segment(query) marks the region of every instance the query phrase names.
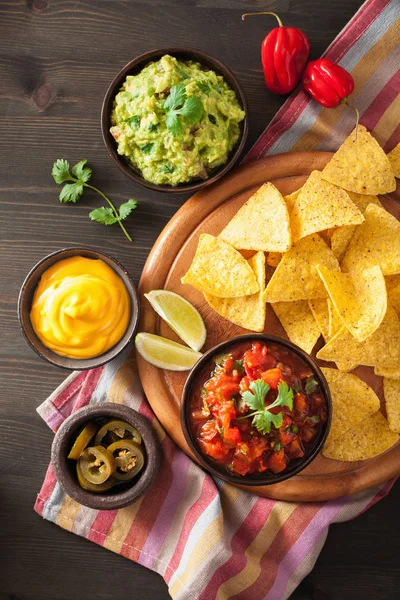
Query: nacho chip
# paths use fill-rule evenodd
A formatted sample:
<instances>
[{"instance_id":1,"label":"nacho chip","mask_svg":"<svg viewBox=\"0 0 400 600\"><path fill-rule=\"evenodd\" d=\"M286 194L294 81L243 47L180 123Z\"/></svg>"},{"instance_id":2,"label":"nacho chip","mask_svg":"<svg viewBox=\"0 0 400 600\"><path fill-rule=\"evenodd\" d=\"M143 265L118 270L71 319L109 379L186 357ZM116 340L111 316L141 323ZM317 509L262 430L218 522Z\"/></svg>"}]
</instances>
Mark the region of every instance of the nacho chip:
<instances>
[{"instance_id":1,"label":"nacho chip","mask_svg":"<svg viewBox=\"0 0 400 600\"><path fill-rule=\"evenodd\" d=\"M323 179L320 172L315 169L310 175L301 190L290 214L293 243L309 235L335 227L360 224L365 220L360 211L350 199L349 195L345 191Z\"/></svg>"},{"instance_id":2,"label":"nacho chip","mask_svg":"<svg viewBox=\"0 0 400 600\"><path fill-rule=\"evenodd\" d=\"M356 339L361 342L368 338L381 324L387 309L387 295L385 282L380 266L374 266L362 271L355 271L351 273L344 273L330 270L322 266L318 266L317 269L332 302L342 322Z\"/></svg>"},{"instance_id":3,"label":"nacho chip","mask_svg":"<svg viewBox=\"0 0 400 600\"><path fill-rule=\"evenodd\" d=\"M229 243L235 248L271 252L285 252L291 246L291 234L289 216L286 204L283 197L274 185L269 182L260 187L242 207L223 230L219 237Z\"/></svg>"},{"instance_id":4,"label":"nacho chip","mask_svg":"<svg viewBox=\"0 0 400 600\"><path fill-rule=\"evenodd\" d=\"M391 152L389 152L387 156L388 158L394 174L396 178L400 178L400 143L399 143L395 146Z\"/></svg>"},{"instance_id":5,"label":"nacho chip","mask_svg":"<svg viewBox=\"0 0 400 600\"><path fill-rule=\"evenodd\" d=\"M400 433L400 381L386 378L384 378L383 383L385 403L387 417L390 429L395 432Z\"/></svg>"},{"instance_id":6,"label":"nacho chip","mask_svg":"<svg viewBox=\"0 0 400 600\"><path fill-rule=\"evenodd\" d=\"M267 264L272 267L277 267L282 258L282 253L276 252L269 252L267 256Z\"/></svg>"},{"instance_id":7,"label":"nacho chip","mask_svg":"<svg viewBox=\"0 0 400 600\"><path fill-rule=\"evenodd\" d=\"M341 328L342 330L343 324L337 311L330 298L327 299L328 313L328 335L330 339L336 335Z\"/></svg>"},{"instance_id":8,"label":"nacho chip","mask_svg":"<svg viewBox=\"0 0 400 600\"><path fill-rule=\"evenodd\" d=\"M399 286L392 288L388 291L388 299L390 303L396 312L400 320L400 284Z\"/></svg>"},{"instance_id":9,"label":"nacho chip","mask_svg":"<svg viewBox=\"0 0 400 600\"><path fill-rule=\"evenodd\" d=\"M313 300L309 300L308 303L315 320L324 339L326 343L329 338L329 332L328 334L329 326L329 317L327 299L315 299Z\"/></svg>"},{"instance_id":10,"label":"nacho chip","mask_svg":"<svg viewBox=\"0 0 400 600\"><path fill-rule=\"evenodd\" d=\"M336 365L339 371L346 373L355 369L358 365L355 363L343 361L336 361Z\"/></svg>"},{"instance_id":11,"label":"nacho chip","mask_svg":"<svg viewBox=\"0 0 400 600\"><path fill-rule=\"evenodd\" d=\"M381 147L364 126L358 125L358 131L354 130L343 143L322 171L322 177L328 181L346 190L362 194L383 194L394 191L397 187L389 160Z\"/></svg>"},{"instance_id":12,"label":"nacho chip","mask_svg":"<svg viewBox=\"0 0 400 600\"><path fill-rule=\"evenodd\" d=\"M364 214L369 204L374 204L383 208L383 207L379 199L376 195L361 194L350 191L347 192L352 201L363 214Z\"/></svg>"},{"instance_id":13,"label":"nacho chip","mask_svg":"<svg viewBox=\"0 0 400 600\"><path fill-rule=\"evenodd\" d=\"M325 445L322 451L325 457L343 461L352 461L365 460L377 456L391 448L399 440L399 435L390 430L388 422L380 411L360 422L354 427L345 432L342 437L333 444Z\"/></svg>"},{"instance_id":14,"label":"nacho chip","mask_svg":"<svg viewBox=\"0 0 400 600\"><path fill-rule=\"evenodd\" d=\"M359 423L379 410L380 406L380 402L378 397L372 389L363 381L355 375L341 372L335 369L327 368L321 368L322 372L327 380L331 394L332 400L332 420L329 434L323 449L323 454L325 454L325 449L329 453L330 449L334 448L345 432L353 428Z\"/></svg>"},{"instance_id":15,"label":"nacho chip","mask_svg":"<svg viewBox=\"0 0 400 600\"><path fill-rule=\"evenodd\" d=\"M395 274L397 275L391 275L385 276L386 287L387 287L388 292L392 289L400 285L400 274Z\"/></svg>"},{"instance_id":16,"label":"nacho chip","mask_svg":"<svg viewBox=\"0 0 400 600\"><path fill-rule=\"evenodd\" d=\"M390 379L400 380L400 363L399 366L393 368L380 366L375 366L374 371L375 375L381 376Z\"/></svg>"},{"instance_id":17,"label":"nacho chip","mask_svg":"<svg viewBox=\"0 0 400 600\"><path fill-rule=\"evenodd\" d=\"M364 269L370 266L379 265L384 275L388 275L400 273L400 222L393 216L384 209L371 203L365 211L365 222L358 226L350 242L342 262L342 267L343 271L348 271Z\"/></svg>"},{"instance_id":18,"label":"nacho chip","mask_svg":"<svg viewBox=\"0 0 400 600\"><path fill-rule=\"evenodd\" d=\"M320 335L320 330L318 325L314 318L307 301L303 300L292 302L283 302L273 303L272 307L283 327L290 341L296 344L306 352L310 354Z\"/></svg>"},{"instance_id":19,"label":"nacho chip","mask_svg":"<svg viewBox=\"0 0 400 600\"><path fill-rule=\"evenodd\" d=\"M302 188L301 188L288 195L284 196L284 199L288 209L289 213L292 209L300 193Z\"/></svg>"},{"instance_id":20,"label":"nacho chip","mask_svg":"<svg viewBox=\"0 0 400 600\"><path fill-rule=\"evenodd\" d=\"M318 299L327 297L327 293L315 267L319 264L323 265L330 269L339 271L339 264L334 254L317 233L300 240L287 252L283 256L268 284L264 294L264 301L269 302L288 302L298 300Z\"/></svg>"},{"instance_id":21,"label":"nacho chip","mask_svg":"<svg viewBox=\"0 0 400 600\"><path fill-rule=\"evenodd\" d=\"M235 298L220 298L212 296L208 294L204 294L205 299L214 310L225 319L245 329L258 332L263 332L266 313L266 305L262 298L262 292L265 286L265 256L263 252L259 252L247 261L254 273L259 285L260 289L256 294Z\"/></svg>"},{"instance_id":22,"label":"nacho chip","mask_svg":"<svg viewBox=\"0 0 400 600\"><path fill-rule=\"evenodd\" d=\"M220 239L208 234L201 234L197 249L192 263L188 271L180 281L184 284L188 284L203 292L220 297L236 297L254 294L260 289L253 271L245 259L231 245Z\"/></svg>"},{"instance_id":23,"label":"nacho chip","mask_svg":"<svg viewBox=\"0 0 400 600\"><path fill-rule=\"evenodd\" d=\"M380 326L368 339L363 342L358 342L344 326L317 354L318 359L329 361L342 361L351 362L361 365L370 366L397 367L400 363L400 321L392 307L389 304L386 314Z\"/></svg>"}]
</instances>

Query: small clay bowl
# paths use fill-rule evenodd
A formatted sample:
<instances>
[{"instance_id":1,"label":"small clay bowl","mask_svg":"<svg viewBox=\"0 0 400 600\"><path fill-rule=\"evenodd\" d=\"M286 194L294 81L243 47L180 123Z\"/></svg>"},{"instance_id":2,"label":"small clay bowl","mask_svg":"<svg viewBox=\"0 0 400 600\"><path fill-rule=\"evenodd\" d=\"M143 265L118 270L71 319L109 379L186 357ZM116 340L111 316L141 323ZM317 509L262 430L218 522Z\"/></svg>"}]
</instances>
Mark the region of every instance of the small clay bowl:
<instances>
[{"instance_id":1,"label":"small clay bowl","mask_svg":"<svg viewBox=\"0 0 400 600\"><path fill-rule=\"evenodd\" d=\"M236 77L229 68L217 59L201 51L186 47L163 47L146 52L138 56L124 66L111 83L106 93L101 110L101 126L103 139L110 156L123 173L136 182L152 190L170 193L193 193L213 183L225 175L238 161L242 153L248 134L248 104L242 88ZM206 68L213 71L222 76L235 93L241 107L245 113L245 118L240 124L241 131L239 140L230 155L226 163L211 173L208 179L179 184L175 186L154 184L145 180L140 171L135 168L127 158L118 154L117 145L110 132L111 122L111 114L114 100L127 76L139 73L149 62L156 61L167 54L185 61L191 60L199 63Z\"/></svg>"},{"instance_id":2,"label":"small clay bowl","mask_svg":"<svg viewBox=\"0 0 400 600\"><path fill-rule=\"evenodd\" d=\"M328 435L332 416L332 402L328 384L321 370L315 360L298 346L287 340L272 335L253 333L235 337L216 346L205 352L190 372L182 392L180 418L185 438L192 452L198 461L204 468L215 476L226 481L237 484L251 486L264 486L278 483L288 479L298 474L303 470L315 459L322 447ZM190 425L190 402L192 395L199 386L199 382L203 382L210 377L210 367L214 358L220 354L229 353L231 349L245 342L259 341L266 344L274 344L290 351L297 355L311 370L315 378L320 384L320 388L326 402L327 412L327 420L319 429L317 436L307 448L307 452L304 457L291 460L288 467L282 472L275 474L270 471L264 473L241 476L231 474L201 452L197 444Z\"/></svg>"},{"instance_id":3,"label":"small clay bowl","mask_svg":"<svg viewBox=\"0 0 400 600\"><path fill-rule=\"evenodd\" d=\"M128 406L105 402L90 405L78 410L65 420L56 433L53 442L51 452L51 463L58 482L66 494L82 505L99 510L112 510L122 508L131 504L149 488L155 480L158 472L161 460L161 452L159 442L153 428L147 419ZM87 422L103 418L123 420L136 428L140 433L145 450L146 456L145 466L131 484L127 483L122 487L112 488L107 492L101 494L84 490L78 483L75 471L77 462L67 458L76 437Z\"/></svg>"},{"instance_id":4,"label":"small clay bowl","mask_svg":"<svg viewBox=\"0 0 400 600\"><path fill-rule=\"evenodd\" d=\"M139 304L137 291L126 269L114 258L105 253L85 247L75 247L62 249L50 254L39 261L30 271L23 282L18 299L18 314L20 325L27 341L39 356L55 366L72 370L87 370L103 365L117 356L128 346L136 332L139 320ZM126 287L130 298L131 308L130 319L125 334L116 345L102 355L87 359L75 359L62 356L49 349L43 344L34 331L30 319L30 311L35 291L42 275L46 270L59 261L74 256L81 256L93 259L101 259L112 268L120 276Z\"/></svg>"}]
</instances>

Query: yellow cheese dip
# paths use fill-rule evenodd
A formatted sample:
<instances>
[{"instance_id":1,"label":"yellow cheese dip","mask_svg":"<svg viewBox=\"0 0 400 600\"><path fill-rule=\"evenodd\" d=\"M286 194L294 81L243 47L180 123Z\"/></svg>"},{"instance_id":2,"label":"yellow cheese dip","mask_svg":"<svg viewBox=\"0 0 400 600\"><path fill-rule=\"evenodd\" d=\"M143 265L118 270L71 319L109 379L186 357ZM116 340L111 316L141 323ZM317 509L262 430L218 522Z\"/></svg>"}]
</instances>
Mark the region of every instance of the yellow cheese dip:
<instances>
[{"instance_id":1,"label":"yellow cheese dip","mask_svg":"<svg viewBox=\"0 0 400 600\"><path fill-rule=\"evenodd\" d=\"M127 328L130 316L130 299L125 285L120 277L103 260L85 258L80 255L59 261L43 273L34 295L30 316L33 329L44 345L60 355L76 359L87 359L101 355L114 346L123 336Z\"/></svg>"}]
</instances>

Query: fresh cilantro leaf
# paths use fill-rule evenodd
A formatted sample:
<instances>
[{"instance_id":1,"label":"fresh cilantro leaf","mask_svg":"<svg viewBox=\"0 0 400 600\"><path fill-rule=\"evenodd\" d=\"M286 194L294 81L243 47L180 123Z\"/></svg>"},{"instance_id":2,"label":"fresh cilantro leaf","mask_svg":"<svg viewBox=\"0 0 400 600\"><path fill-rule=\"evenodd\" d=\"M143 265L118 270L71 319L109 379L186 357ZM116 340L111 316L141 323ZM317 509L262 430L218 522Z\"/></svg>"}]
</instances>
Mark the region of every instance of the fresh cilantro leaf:
<instances>
[{"instance_id":1,"label":"fresh cilantro leaf","mask_svg":"<svg viewBox=\"0 0 400 600\"><path fill-rule=\"evenodd\" d=\"M175 166L173 165L165 164L160 167L160 172L170 174L174 172L175 168Z\"/></svg>"},{"instance_id":2,"label":"fresh cilantro leaf","mask_svg":"<svg viewBox=\"0 0 400 600\"><path fill-rule=\"evenodd\" d=\"M201 398L203 398L204 399L207 394L207 392L205 388L203 387L202 386L200 393Z\"/></svg>"},{"instance_id":3,"label":"fresh cilantro leaf","mask_svg":"<svg viewBox=\"0 0 400 600\"><path fill-rule=\"evenodd\" d=\"M291 411L293 408L293 398L294 394L292 388L290 388L286 382L282 381L278 383L278 396L273 404L276 406L287 406Z\"/></svg>"},{"instance_id":4,"label":"fresh cilantro leaf","mask_svg":"<svg viewBox=\"0 0 400 600\"><path fill-rule=\"evenodd\" d=\"M197 81L196 84L199 89L204 93L207 95L209 95L211 91L211 89L208 83L204 81Z\"/></svg>"},{"instance_id":5,"label":"fresh cilantro leaf","mask_svg":"<svg viewBox=\"0 0 400 600\"><path fill-rule=\"evenodd\" d=\"M177 114L184 116L188 124L192 125L198 122L201 118L204 110L203 105L199 97L195 96L190 96L185 102L182 108L176 111Z\"/></svg>"},{"instance_id":6,"label":"fresh cilantro leaf","mask_svg":"<svg viewBox=\"0 0 400 600\"><path fill-rule=\"evenodd\" d=\"M298 382L297 382L293 385L293 389L296 393L300 391L301 391L302 387L301 389L301 384Z\"/></svg>"},{"instance_id":7,"label":"fresh cilantro leaf","mask_svg":"<svg viewBox=\"0 0 400 600\"><path fill-rule=\"evenodd\" d=\"M250 385L251 393L250 391L246 391L242 393L242 398L251 409L258 411L262 411L264 408L265 397L271 387L267 383L260 379L257 380L252 382Z\"/></svg>"},{"instance_id":8,"label":"fresh cilantro leaf","mask_svg":"<svg viewBox=\"0 0 400 600\"><path fill-rule=\"evenodd\" d=\"M143 154L149 154L153 151L154 147L154 143L150 142L142 146L139 146L139 148Z\"/></svg>"},{"instance_id":9,"label":"fresh cilantro leaf","mask_svg":"<svg viewBox=\"0 0 400 600\"><path fill-rule=\"evenodd\" d=\"M210 114L208 114L208 118L211 123L215 125L217 122L216 117L214 115Z\"/></svg>"},{"instance_id":10,"label":"fresh cilantro leaf","mask_svg":"<svg viewBox=\"0 0 400 600\"><path fill-rule=\"evenodd\" d=\"M308 376L310 377L307 377L305 385L305 391L307 395L311 394L319 385L319 384L315 379L313 376Z\"/></svg>"},{"instance_id":11,"label":"fresh cilantro leaf","mask_svg":"<svg viewBox=\"0 0 400 600\"><path fill-rule=\"evenodd\" d=\"M242 374L244 371L243 360L235 360L233 366L233 370L237 370L239 374Z\"/></svg>"},{"instance_id":12,"label":"fresh cilantro leaf","mask_svg":"<svg viewBox=\"0 0 400 600\"><path fill-rule=\"evenodd\" d=\"M129 216L133 210L137 208L137 201L134 199L129 199L128 201L120 205L119 210L119 216L122 220Z\"/></svg>"},{"instance_id":13,"label":"fresh cilantro leaf","mask_svg":"<svg viewBox=\"0 0 400 600\"><path fill-rule=\"evenodd\" d=\"M139 127L141 119L139 115L135 115L124 119L124 122L129 124L130 125L132 129L136 129Z\"/></svg>"},{"instance_id":14,"label":"fresh cilantro leaf","mask_svg":"<svg viewBox=\"0 0 400 600\"><path fill-rule=\"evenodd\" d=\"M270 413L266 407L262 412L257 414L253 419L253 424L261 433L265 434L271 432L271 425L274 425L275 428L279 428L282 424L283 418L281 413L277 414Z\"/></svg>"},{"instance_id":15,"label":"fresh cilantro leaf","mask_svg":"<svg viewBox=\"0 0 400 600\"><path fill-rule=\"evenodd\" d=\"M163 106L166 111L175 110L182 107L186 99L186 89L184 84L180 83L171 87L170 93Z\"/></svg>"},{"instance_id":16,"label":"fresh cilantro leaf","mask_svg":"<svg viewBox=\"0 0 400 600\"><path fill-rule=\"evenodd\" d=\"M280 442L276 442L273 449L275 453L276 452L279 452L281 450L282 446Z\"/></svg>"},{"instance_id":17,"label":"fresh cilantro leaf","mask_svg":"<svg viewBox=\"0 0 400 600\"><path fill-rule=\"evenodd\" d=\"M174 137L180 137L182 131L180 122L177 115L173 112L168 112L166 118L166 125L167 127Z\"/></svg>"},{"instance_id":18,"label":"fresh cilantro leaf","mask_svg":"<svg viewBox=\"0 0 400 600\"><path fill-rule=\"evenodd\" d=\"M111 225L117 222L118 218L114 214L113 210L109 207L101 207L91 211L89 214L90 219L99 223L106 225Z\"/></svg>"},{"instance_id":19,"label":"fresh cilantro leaf","mask_svg":"<svg viewBox=\"0 0 400 600\"><path fill-rule=\"evenodd\" d=\"M83 192L83 184L80 182L73 183L68 183L63 186L59 195L59 200L64 203L71 202L76 203L80 198Z\"/></svg>"},{"instance_id":20,"label":"fresh cilantro leaf","mask_svg":"<svg viewBox=\"0 0 400 600\"><path fill-rule=\"evenodd\" d=\"M67 160L63 159L57 159L53 165L52 170L52 175L54 180L58 185L66 181L69 181L73 179L69 171L69 164Z\"/></svg>"},{"instance_id":21,"label":"fresh cilantro leaf","mask_svg":"<svg viewBox=\"0 0 400 600\"><path fill-rule=\"evenodd\" d=\"M150 132L153 132L157 130L158 126L158 124L152 123L150 123L147 128Z\"/></svg>"},{"instance_id":22,"label":"fresh cilantro leaf","mask_svg":"<svg viewBox=\"0 0 400 600\"><path fill-rule=\"evenodd\" d=\"M309 416L309 420L310 420L314 423L318 423L320 421L320 417L318 415L314 415L310 417Z\"/></svg>"},{"instance_id":23,"label":"fresh cilantro leaf","mask_svg":"<svg viewBox=\"0 0 400 600\"><path fill-rule=\"evenodd\" d=\"M184 79L184 80L189 78L189 75L178 65L176 65L176 70L182 79Z\"/></svg>"},{"instance_id":24,"label":"fresh cilantro leaf","mask_svg":"<svg viewBox=\"0 0 400 600\"><path fill-rule=\"evenodd\" d=\"M291 431L294 433L298 433L299 429L297 428L299 427L293 424L291 426Z\"/></svg>"},{"instance_id":25,"label":"fresh cilantro leaf","mask_svg":"<svg viewBox=\"0 0 400 600\"><path fill-rule=\"evenodd\" d=\"M92 173L92 169L88 168L90 167L85 167L87 160L83 160L75 164L72 168L72 172L80 181L85 183L90 180Z\"/></svg>"}]
</instances>

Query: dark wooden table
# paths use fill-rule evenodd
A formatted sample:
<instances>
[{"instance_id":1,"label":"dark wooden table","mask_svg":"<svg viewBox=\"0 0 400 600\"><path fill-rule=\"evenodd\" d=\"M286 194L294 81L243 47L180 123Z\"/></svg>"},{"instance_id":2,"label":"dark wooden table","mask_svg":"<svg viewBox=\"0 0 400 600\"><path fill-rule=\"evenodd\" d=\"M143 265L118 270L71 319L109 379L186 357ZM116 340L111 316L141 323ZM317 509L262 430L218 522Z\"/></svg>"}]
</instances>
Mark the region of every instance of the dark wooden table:
<instances>
[{"instance_id":1,"label":"dark wooden table","mask_svg":"<svg viewBox=\"0 0 400 600\"><path fill-rule=\"evenodd\" d=\"M26 272L43 256L59 248L83 243L113 253L128 268L136 283L151 246L159 233L186 198L152 193L130 182L112 163L102 143L99 118L102 99L110 80L125 63L143 51L162 45L191 45L215 55L235 71L247 95L251 111L249 149L285 99L268 93L264 85L259 60L259 43L274 23L266 17L241 23L241 13L252 8L277 10L285 23L302 28L310 38L312 59L318 57L359 7L362 0L336 0L332 2L277 0L265 1L213 0L83 0L0 0L1 221L0 302L1 329L0 358L1 480L0 484L1 598L20 600L124 600L128 598L160 600L169 598L166 586L159 576L40 519L31 509L48 463L52 434L34 410L65 377L65 373L46 364L29 349L19 330L16 313L17 294ZM400 574L398 536L400 486L396 485L390 496L353 522L334 525L314 569L291 598L295 600L393 600L398 597ZM89 221L88 211L99 204L99 198L89 193L79 205L62 205L57 201L58 190L50 175L52 163L60 156L74 162L87 157L94 171L93 182L119 203L133 195L141 203L127 225L135 240L129 244L117 226L108 228Z\"/></svg>"}]
</instances>

